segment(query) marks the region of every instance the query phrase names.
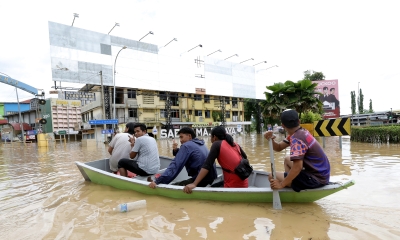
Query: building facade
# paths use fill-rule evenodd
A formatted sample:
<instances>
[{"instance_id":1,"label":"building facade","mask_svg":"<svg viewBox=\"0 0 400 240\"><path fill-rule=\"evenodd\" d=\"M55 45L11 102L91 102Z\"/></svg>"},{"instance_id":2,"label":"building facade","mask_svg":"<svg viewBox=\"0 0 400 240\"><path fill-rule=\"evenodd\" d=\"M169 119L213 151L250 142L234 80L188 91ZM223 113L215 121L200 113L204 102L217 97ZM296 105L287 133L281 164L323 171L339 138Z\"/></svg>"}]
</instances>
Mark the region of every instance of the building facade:
<instances>
[{"instance_id":1,"label":"building facade","mask_svg":"<svg viewBox=\"0 0 400 240\"><path fill-rule=\"evenodd\" d=\"M141 89L121 88L116 88L115 107L116 111L115 116L119 123L121 132L124 128L124 123L131 122L138 122L146 124L149 133L153 133L160 138L166 138L175 137L180 128L187 126L195 128L196 132L198 136L207 136L213 126L219 126L222 122L222 112L224 112L224 120L226 128L230 134L234 134L244 131L242 125L249 125L250 122L244 122L244 111L243 98L215 96L204 94L196 94L177 92L171 92L153 91ZM100 86L95 86L90 91L96 91L96 100L82 107L82 119L83 123L96 119L104 119L103 110L104 99L101 95ZM171 129L167 130L167 112L170 112ZM112 113L114 98L109 99ZM108 91L112 92L112 87Z\"/></svg>"}]
</instances>

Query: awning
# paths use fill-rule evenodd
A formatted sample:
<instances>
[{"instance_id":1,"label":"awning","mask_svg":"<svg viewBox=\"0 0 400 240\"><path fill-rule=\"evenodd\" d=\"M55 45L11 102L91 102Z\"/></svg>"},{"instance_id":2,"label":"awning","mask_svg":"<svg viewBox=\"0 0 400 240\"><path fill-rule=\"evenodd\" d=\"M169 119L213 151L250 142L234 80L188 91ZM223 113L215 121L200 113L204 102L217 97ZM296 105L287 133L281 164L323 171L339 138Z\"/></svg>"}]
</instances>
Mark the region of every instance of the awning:
<instances>
[{"instance_id":1,"label":"awning","mask_svg":"<svg viewBox=\"0 0 400 240\"><path fill-rule=\"evenodd\" d=\"M8 123L7 119L0 119L0 125L7 124Z\"/></svg>"},{"instance_id":2,"label":"awning","mask_svg":"<svg viewBox=\"0 0 400 240\"><path fill-rule=\"evenodd\" d=\"M19 131L21 130L20 123L9 123L13 128L14 130ZM29 124L25 123L23 123L23 127L24 131L28 130L32 130L32 128Z\"/></svg>"}]
</instances>

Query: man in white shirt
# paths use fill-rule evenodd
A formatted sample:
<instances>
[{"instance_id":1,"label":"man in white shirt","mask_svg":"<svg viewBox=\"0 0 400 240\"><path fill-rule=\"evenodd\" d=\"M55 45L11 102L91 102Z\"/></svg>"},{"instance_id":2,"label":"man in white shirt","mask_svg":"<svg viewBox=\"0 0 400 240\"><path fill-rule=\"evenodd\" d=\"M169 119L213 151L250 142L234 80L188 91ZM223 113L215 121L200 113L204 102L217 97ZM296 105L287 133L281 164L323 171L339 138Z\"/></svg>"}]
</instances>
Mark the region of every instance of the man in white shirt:
<instances>
[{"instance_id":1,"label":"man in white shirt","mask_svg":"<svg viewBox=\"0 0 400 240\"><path fill-rule=\"evenodd\" d=\"M119 133L115 135L109 145L108 152L109 152L111 156L109 160L110 168L115 174L118 170L118 164L119 160L125 158L129 158L131 150L131 144L129 140L131 138L133 138L134 132L134 123L131 122L126 124L126 127L124 133Z\"/></svg>"},{"instance_id":2,"label":"man in white shirt","mask_svg":"<svg viewBox=\"0 0 400 240\"><path fill-rule=\"evenodd\" d=\"M131 138L130 141L132 149L130 153L130 159L128 158L121 159L118 164L118 168L121 176L127 176L127 170L141 176L147 176L152 175L158 172L160 167L160 161L158 151L157 144L154 138L150 137L147 133L147 129L145 124L138 123L134 125L135 138ZM136 160L131 160L135 158L137 156Z\"/></svg>"}]
</instances>

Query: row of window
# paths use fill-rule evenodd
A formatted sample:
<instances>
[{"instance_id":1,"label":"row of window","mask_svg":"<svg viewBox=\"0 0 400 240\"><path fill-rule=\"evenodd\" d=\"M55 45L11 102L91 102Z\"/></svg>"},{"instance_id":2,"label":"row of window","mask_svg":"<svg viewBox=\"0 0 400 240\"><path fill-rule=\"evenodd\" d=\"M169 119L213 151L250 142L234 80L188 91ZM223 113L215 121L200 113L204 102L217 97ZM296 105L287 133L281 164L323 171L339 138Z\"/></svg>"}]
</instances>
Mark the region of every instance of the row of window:
<instances>
[{"instance_id":1,"label":"row of window","mask_svg":"<svg viewBox=\"0 0 400 240\"><path fill-rule=\"evenodd\" d=\"M207 118L211 118L211 110L193 110L188 110L188 115L202 116L203 116L203 111L204 111L204 117ZM180 118L180 114L179 110L172 109L171 108L170 113L171 118ZM165 118L166 116L166 111L164 110L160 110L160 116L161 118ZM230 118L231 116L231 112L229 111L225 111L225 116L226 118ZM237 116L239 115L239 111L232 111L232 116ZM183 117L188 117L186 114L185 116L186 111L185 110L181 110L181 115L182 113Z\"/></svg>"},{"instance_id":2,"label":"row of window","mask_svg":"<svg viewBox=\"0 0 400 240\"><path fill-rule=\"evenodd\" d=\"M204 97L204 102L206 103L210 103L210 99L211 99L209 95L189 94L189 97L193 97L195 101L201 101ZM169 93L169 97L173 105L178 104L178 97L179 97L177 93ZM137 95L136 90L130 89L128 89L127 92L127 97L130 98L136 98ZM159 92L159 94L160 100L164 101L167 100L167 93L165 92ZM238 102L238 98L234 98L233 96L232 100L232 104L236 106ZM224 99L226 104L230 104L231 97L225 97ZM185 96L184 95L182 92L181 97Z\"/></svg>"}]
</instances>

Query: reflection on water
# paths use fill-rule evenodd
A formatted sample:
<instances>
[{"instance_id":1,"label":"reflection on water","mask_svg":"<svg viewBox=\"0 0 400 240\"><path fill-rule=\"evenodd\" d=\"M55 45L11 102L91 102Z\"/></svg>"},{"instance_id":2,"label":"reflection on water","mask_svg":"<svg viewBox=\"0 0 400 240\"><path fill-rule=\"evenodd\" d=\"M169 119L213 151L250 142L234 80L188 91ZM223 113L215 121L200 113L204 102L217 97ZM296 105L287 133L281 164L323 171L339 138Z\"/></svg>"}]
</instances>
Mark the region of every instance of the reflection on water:
<instances>
[{"instance_id":1,"label":"reflection on water","mask_svg":"<svg viewBox=\"0 0 400 240\"><path fill-rule=\"evenodd\" d=\"M45 148L39 148L34 144L29 144L25 147L17 144L0 146L0 235L0 239L203 239L391 239L400 237L398 229L400 209L396 200L400 198L399 181L396 176L400 169L400 145L353 143L347 137L343 137L341 149L338 137L325 138L326 151L331 163L332 175L347 175L356 180L356 185L314 203L304 204L283 204L283 211L272 210L272 204L249 203L226 203L222 202L178 200L140 194L132 191L124 191L84 181L74 162L79 161L84 162L108 157L107 147L101 144L93 148L81 147L79 143L59 144ZM268 171L270 167L268 143L260 135L234 135L235 141L242 146L255 169ZM124 213L116 213L111 210L120 203L141 200L147 199L147 209ZM172 140L158 140L160 155L172 156ZM275 153L278 171L283 171L283 158L288 152ZM204 137L207 147L211 146L209 137Z\"/></svg>"}]
</instances>

